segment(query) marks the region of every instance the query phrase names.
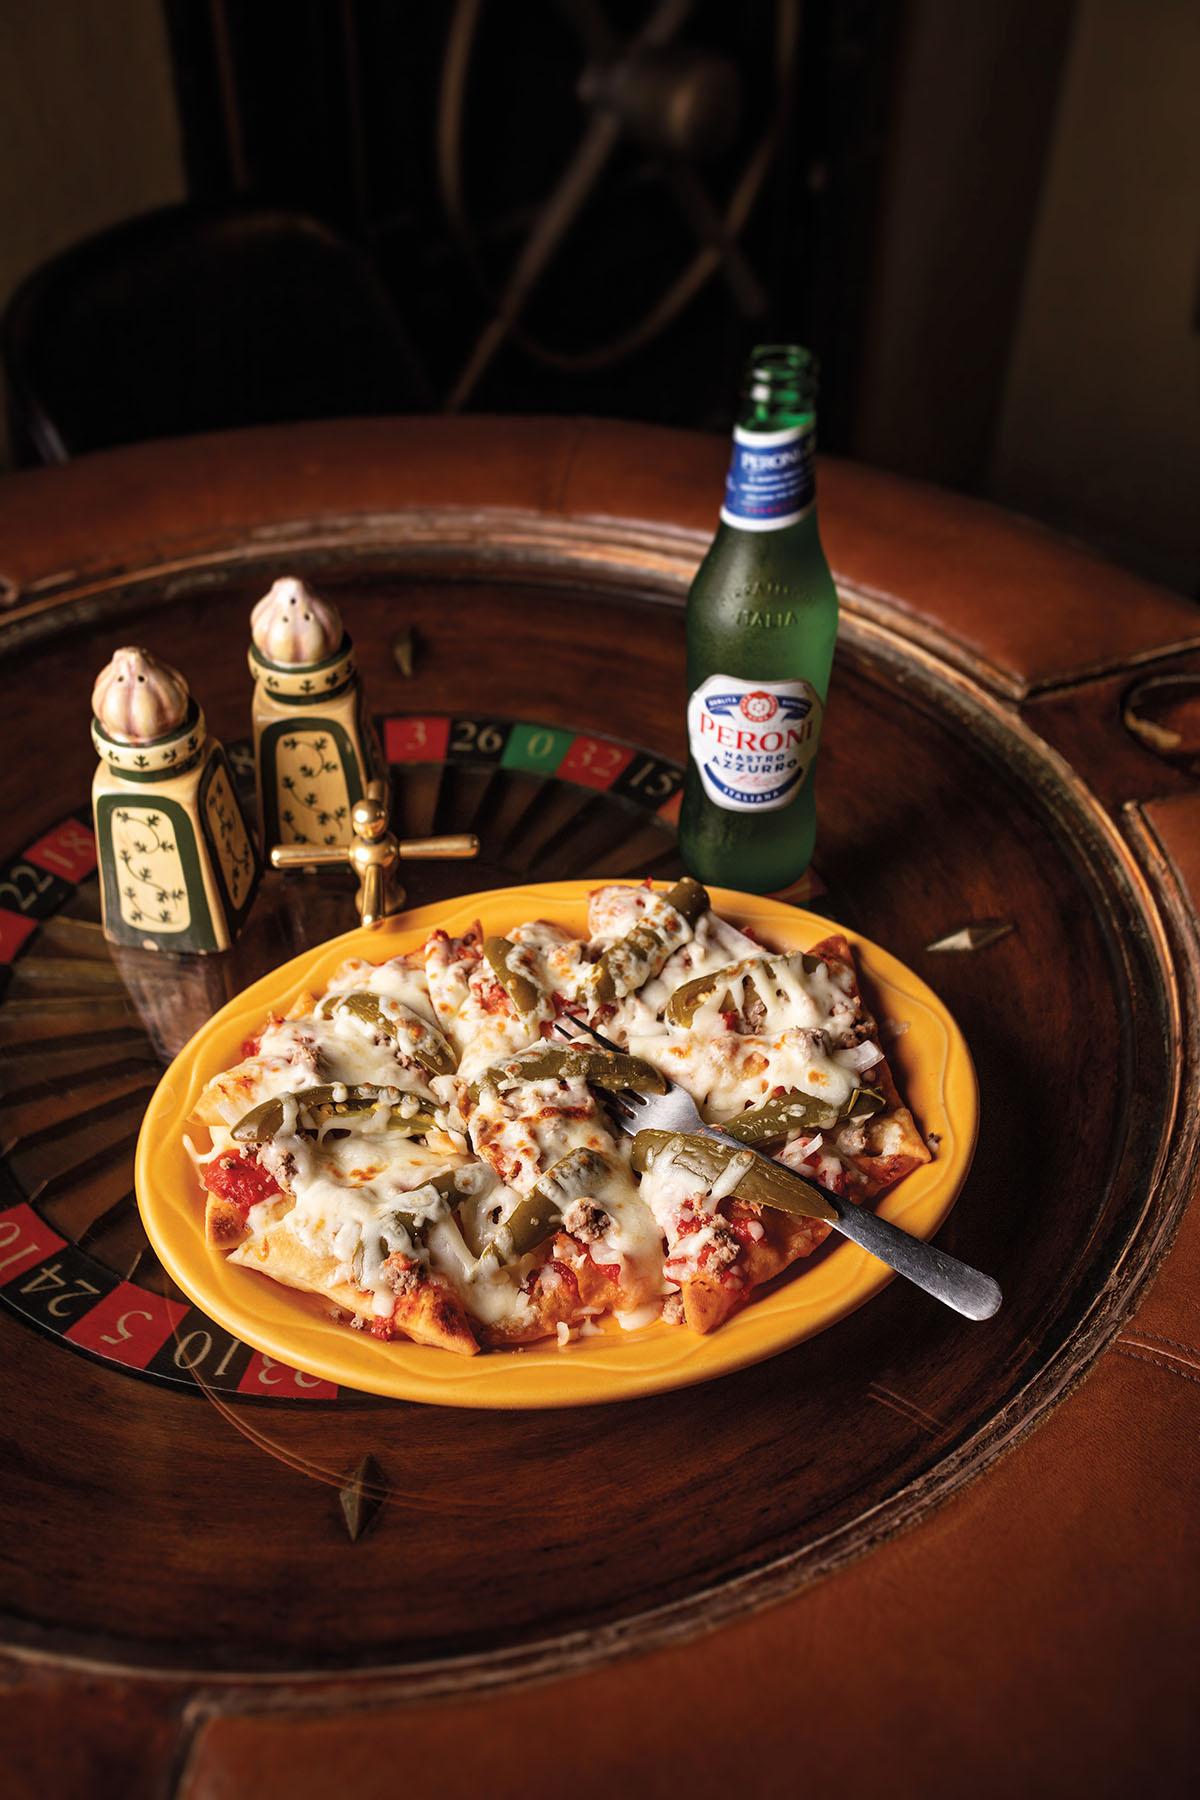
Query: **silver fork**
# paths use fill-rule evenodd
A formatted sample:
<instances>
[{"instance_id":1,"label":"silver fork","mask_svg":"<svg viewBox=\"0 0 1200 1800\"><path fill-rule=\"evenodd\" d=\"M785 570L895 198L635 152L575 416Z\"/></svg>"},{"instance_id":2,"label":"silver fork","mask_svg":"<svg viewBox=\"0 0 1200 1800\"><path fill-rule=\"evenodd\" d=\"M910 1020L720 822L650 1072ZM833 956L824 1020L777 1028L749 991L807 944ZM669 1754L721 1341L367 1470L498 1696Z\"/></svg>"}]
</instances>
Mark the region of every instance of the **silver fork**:
<instances>
[{"instance_id":1,"label":"silver fork","mask_svg":"<svg viewBox=\"0 0 1200 1800\"><path fill-rule=\"evenodd\" d=\"M795 1182L799 1197L807 1188L819 1203L805 1208L923 1290L967 1318L981 1320L992 1316L1002 1303L1001 1289L991 1277L905 1232L868 1209L848 1201L703 1120L691 1095L668 1079L666 1094L648 1094L625 1088L605 1096L616 1127L631 1136L644 1129L699 1136L728 1146L749 1159L758 1159ZM583 1033L610 1052L624 1054L619 1046L583 1020L563 1014L554 1027L567 1040L579 1041Z\"/></svg>"}]
</instances>

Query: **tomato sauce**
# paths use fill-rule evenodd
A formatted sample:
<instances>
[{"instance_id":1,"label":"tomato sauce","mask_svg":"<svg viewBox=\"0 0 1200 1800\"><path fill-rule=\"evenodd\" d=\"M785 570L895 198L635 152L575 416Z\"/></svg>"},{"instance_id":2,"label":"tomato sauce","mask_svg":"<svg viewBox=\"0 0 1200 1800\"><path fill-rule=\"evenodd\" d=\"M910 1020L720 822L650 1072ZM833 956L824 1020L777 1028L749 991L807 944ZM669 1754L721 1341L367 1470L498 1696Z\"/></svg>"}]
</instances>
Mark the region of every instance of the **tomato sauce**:
<instances>
[{"instance_id":1,"label":"tomato sauce","mask_svg":"<svg viewBox=\"0 0 1200 1800\"><path fill-rule=\"evenodd\" d=\"M258 1162L241 1155L223 1155L207 1165L203 1171L204 1186L216 1196L238 1207L244 1217L252 1206L281 1192L273 1176Z\"/></svg>"}]
</instances>

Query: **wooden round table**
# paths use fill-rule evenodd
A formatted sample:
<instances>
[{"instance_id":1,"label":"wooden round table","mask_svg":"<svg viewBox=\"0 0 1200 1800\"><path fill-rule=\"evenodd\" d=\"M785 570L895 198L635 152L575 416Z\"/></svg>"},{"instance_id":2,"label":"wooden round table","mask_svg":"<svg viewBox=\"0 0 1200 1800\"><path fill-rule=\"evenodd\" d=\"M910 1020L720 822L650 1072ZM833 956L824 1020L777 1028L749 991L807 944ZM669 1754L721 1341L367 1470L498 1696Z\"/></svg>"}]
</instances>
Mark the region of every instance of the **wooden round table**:
<instances>
[{"instance_id":1,"label":"wooden round table","mask_svg":"<svg viewBox=\"0 0 1200 1800\"><path fill-rule=\"evenodd\" d=\"M982 1123L974 1166L938 1242L999 1278L1006 1302L993 1321L968 1325L899 1280L838 1325L768 1361L699 1387L593 1408L488 1413L360 1397L265 1359L189 1307L150 1253L130 1194L131 1141L162 1062L213 1009L263 969L353 922L351 878L268 879L245 938L223 958L111 954L99 934L89 840L90 686L115 646L138 642L183 670L244 779L249 735L248 609L277 574L299 573L341 607L383 732L401 831L478 830L480 864L412 866L410 903L528 880L671 874L683 731L683 597L714 522L727 448L720 440L599 421L395 419L291 427L137 447L0 482L0 703L5 721L0 899L0 1338L6 1371L0 1655L9 1792L68 1796L385 1795L796 1792L910 1796L1182 1792L1193 1751L1200 1227L1186 1206L1197 1184L1200 613L1019 520L858 467L823 464L819 506L844 612L820 768L816 908L886 946L936 988L963 1028L979 1073Z\"/></svg>"}]
</instances>

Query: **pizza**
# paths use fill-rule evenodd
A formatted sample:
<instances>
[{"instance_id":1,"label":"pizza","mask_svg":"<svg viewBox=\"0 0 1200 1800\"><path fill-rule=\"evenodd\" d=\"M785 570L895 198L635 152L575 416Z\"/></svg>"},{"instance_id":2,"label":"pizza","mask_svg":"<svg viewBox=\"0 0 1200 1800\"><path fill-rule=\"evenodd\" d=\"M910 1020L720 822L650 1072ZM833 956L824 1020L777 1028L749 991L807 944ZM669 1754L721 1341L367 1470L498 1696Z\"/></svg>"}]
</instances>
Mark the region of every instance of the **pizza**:
<instances>
[{"instance_id":1,"label":"pizza","mask_svg":"<svg viewBox=\"0 0 1200 1800\"><path fill-rule=\"evenodd\" d=\"M205 1238L229 1262L316 1297L354 1328L468 1355L661 1322L711 1332L826 1238L832 1213L814 1186L865 1204L931 1156L895 1084L845 936L833 932L804 952L775 952L715 913L703 888L687 878L664 892L647 883L602 885L588 895L586 936L534 919L500 936L434 930L420 946L381 962L348 958L320 994L303 993L286 1016L268 1017L237 1063L207 1083L184 1138L203 1190ZM773 1158L768 1165L699 1135L619 1131L608 1103L624 1089L665 1092L669 1082L688 1089L706 1120ZM558 1024L597 1027L609 1048L563 1036Z\"/></svg>"}]
</instances>

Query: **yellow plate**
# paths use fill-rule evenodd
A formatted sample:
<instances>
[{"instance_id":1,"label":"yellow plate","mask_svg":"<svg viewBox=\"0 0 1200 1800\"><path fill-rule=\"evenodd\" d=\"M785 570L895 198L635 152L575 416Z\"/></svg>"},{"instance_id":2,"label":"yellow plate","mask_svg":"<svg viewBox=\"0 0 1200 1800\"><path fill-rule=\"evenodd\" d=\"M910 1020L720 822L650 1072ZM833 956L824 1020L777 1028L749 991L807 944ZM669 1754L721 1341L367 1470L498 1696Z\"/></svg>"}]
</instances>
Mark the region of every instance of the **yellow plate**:
<instances>
[{"instance_id":1,"label":"yellow plate","mask_svg":"<svg viewBox=\"0 0 1200 1800\"><path fill-rule=\"evenodd\" d=\"M203 1194L182 1140L189 1117L206 1082L240 1059L241 1046L270 1012L283 1013L303 989L320 990L350 955L379 962L416 946L437 926L456 936L480 920L486 934L498 934L532 918L546 918L586 936L586 895L600 883L578 881L476 894L399 916L377 931L352 931L286 963L226 1005L194 1036L168 1069L147 1110L137 1149L136 1185L143 1221L156 1253L177 1284L207 1315L249 1345L302 1372L377 1395L464 1407L545 1408L630 1399L708 1380L772 1356L825 1328L867 1301L893 1277L883 1264L845 1240L795 1268L709 1337L659 1323L628 1333L609 1320L601 1334L559 1348L555 1342L466 1358L400 1341L384 1342L332 1321L318 1300L227 1262L203 1237ZM918 1237L931 1237L953 1205L971 1163L977 1128L977 1083L960 1029L933 992L895 957L849 931L866 998L882 1024L905 1027L887 1051L901 1092L935 1149L935 1157L880 1199L879 1213ZM712 888L714 909L776 950L806 949L834 929L827 920L773 901ZM192 1126L193 1141L207 1144L205 1128Z\"/></svg>"}]
</instances>

